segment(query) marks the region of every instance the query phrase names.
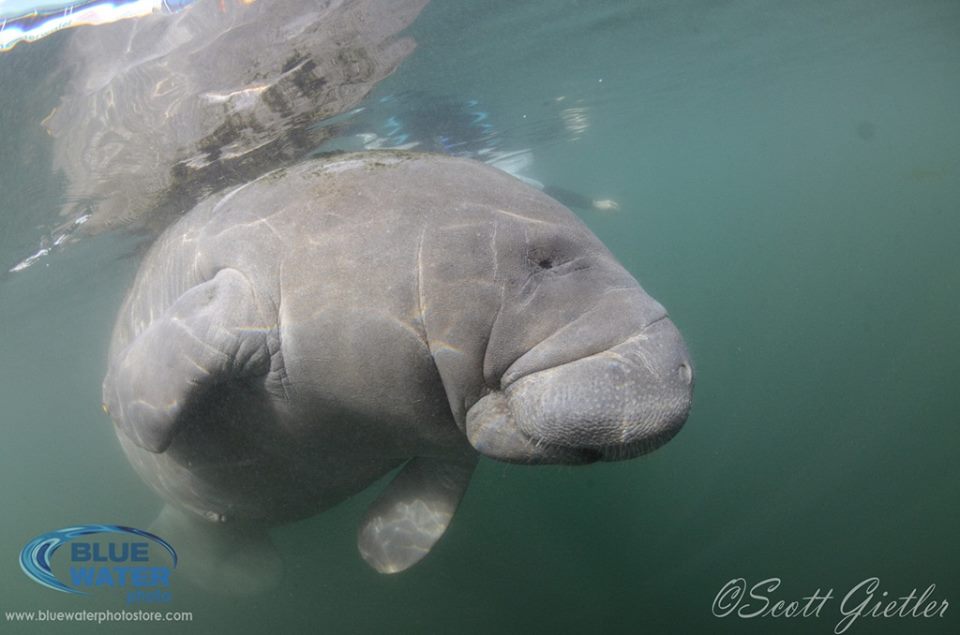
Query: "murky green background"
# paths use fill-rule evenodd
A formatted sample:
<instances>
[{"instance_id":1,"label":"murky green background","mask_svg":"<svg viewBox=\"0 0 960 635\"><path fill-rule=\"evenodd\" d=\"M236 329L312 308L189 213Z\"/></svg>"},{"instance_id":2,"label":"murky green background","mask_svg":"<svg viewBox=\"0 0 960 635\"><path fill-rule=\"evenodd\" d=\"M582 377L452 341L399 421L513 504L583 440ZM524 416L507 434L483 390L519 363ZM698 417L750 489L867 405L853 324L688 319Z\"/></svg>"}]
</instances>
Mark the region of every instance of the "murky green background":
<instances>
[{"instance_id":1,"label":"murky green background","mask_svg":"<svg viewBox=\"0 0 960 635\"><path fill-rule=\"evenodd\" d=\"M212 597L175 583L172 609L195 612L190 626L162 624L149 630L182 632L455 633L544 632L717 633L833 633L842 596L855 584L875 575L892 598L936 584L933 598L951 602L944 619L859 619L847 633L960 633L960 334L960 2L952 0L658 2L434 0L411 29L420 47L370 99L407 89L482 101L506 143L534 150L534 176L595 198L617 199L619 212L582 211L583 218L673 316L692 351L698 375L693 412L682 434L658 452L638 461L581 468L508 466L484 459L450 530L428 559L404 575L383 578L366 567L355 551L355 526L376 488L321 516L275 531L288 571L279 590L244 601ZM128 239L108 235L54 254L24 272L0 277L0 610L119 608L116 602L60 595L29 581L16 564L22 544L39 533L78 523L150 524L160 503L128 467L99 403L112 318L137 265ZM39 122L56 102L59 86L41 81L59 46L57 37L0 56L0 264L4 271L35 250L55 221L62 184L51 172ZM834 597L816 618L715 618L710 609L725 582L740 577L752 584L773 576L783 580L773 599L794 600L832 587ZM0 623L0 632L60 632L69 625Z\"/></svg>"}]
</instances>

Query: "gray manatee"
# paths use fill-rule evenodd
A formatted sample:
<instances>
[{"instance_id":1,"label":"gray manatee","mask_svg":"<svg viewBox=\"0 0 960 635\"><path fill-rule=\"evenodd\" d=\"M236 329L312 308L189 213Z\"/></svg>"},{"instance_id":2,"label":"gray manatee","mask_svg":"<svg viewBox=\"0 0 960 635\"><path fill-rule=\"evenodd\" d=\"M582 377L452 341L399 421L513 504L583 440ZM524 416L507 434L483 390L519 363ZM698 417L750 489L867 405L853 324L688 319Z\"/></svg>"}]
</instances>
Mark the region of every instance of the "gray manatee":
<instances>
[{"instance_id":1,"label":"gray manatee","mask_svg":"<svg viewBox=\"0 0 960 635\"><path fill-rule=\"evenodd\" d=\"M145 259L117 318L103 390L104 404L133 467L169 504L158 532L191 531L184 540L209 560L197 576L213 586L228 580L243 591L280 573L265 534L269 526L309 517L362 490L395 468L402 467L369 509L360 526L358 544L363 558L379 572L400 572L420 560L447 529L480 454L502 461L531 464L579 464L626 459L651 451L675 435L689 414L694 375L685 345L662 305L650 297L574 214L543 193L495 169L469 160L429 154L369 152L322 158L271 173L202 202L160 236Z\"/></svg>"}]
</instances>

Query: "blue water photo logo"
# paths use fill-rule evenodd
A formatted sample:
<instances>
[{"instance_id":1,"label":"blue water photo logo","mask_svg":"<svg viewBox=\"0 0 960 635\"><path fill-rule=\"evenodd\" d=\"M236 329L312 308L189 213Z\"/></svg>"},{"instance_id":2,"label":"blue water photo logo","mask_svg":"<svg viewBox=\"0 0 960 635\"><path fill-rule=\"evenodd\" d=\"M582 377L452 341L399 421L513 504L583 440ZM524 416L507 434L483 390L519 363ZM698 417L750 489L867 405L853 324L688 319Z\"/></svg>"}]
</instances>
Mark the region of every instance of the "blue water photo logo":
<instances>
[{"instance_id":1,"label":"blue water photo logo","mask_svg":"<svg viewBox=\"0 0 960 635\"><path fill-rule=\"evenodd\" d=\"M20 552L20 565L25 574L40 585L65 593L80 595L103 592L122 593L127 604L144 603L166 603L171 600L170 579L172 571L177 565L177 554L170 544L158 536L144 530L116 525L91 524L69 527L42 534L29 541ZM55 563L53 558L56 553L60 554Z\"/></svg>"}]
</instances>

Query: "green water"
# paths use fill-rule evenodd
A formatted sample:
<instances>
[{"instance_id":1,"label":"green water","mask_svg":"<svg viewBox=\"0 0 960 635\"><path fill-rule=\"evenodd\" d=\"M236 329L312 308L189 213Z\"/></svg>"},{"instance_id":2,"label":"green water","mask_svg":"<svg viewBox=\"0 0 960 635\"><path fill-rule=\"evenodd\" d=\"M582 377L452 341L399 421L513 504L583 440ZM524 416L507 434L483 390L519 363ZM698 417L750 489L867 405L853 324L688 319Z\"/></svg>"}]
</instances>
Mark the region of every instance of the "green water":
<instances>
[{"instance_id":1,"label":"green water","mask_svg":"<svg viewBox=\"0 0 960 635\"><path fill-rule=\"evenodd\" d=\"M594 198L618 200L619 211L580 210L581 216L671 314L690 347L698 376L693 411L682 433L660 450L640 460L580 468L511 466L483 460L449 531L428 558L407 573L388 578L371 571L355 552L355 527L377 487L321 516L274 531L287 571L278 590L243 600L210 596L175 582L170 610L194 612L190 625L158 624L148 630L179 632L458 633L832 633L840 618L840 599L857 583L876 576L891 599L936 584L932 599L950 602L943 618L859 618L847 633L960 633L960 396L960 261L960 4L956 0L777 2L443 2L435 0L411 27L419 48L370 99L408 89L481 100L506 141L534 152L533 176ZM30 582L16 564L21 546L36 534L78 523L150 524L160 503L128 466L99 403L112 320L137 264L128 238L104 236L52 254L29 269L0 278L0 611L119 609L115 601L65 596ZM37 84L59 47L53 38L0 56L0 264L5 270L37 249L42 234L54 225L61 181L51 173L39 122L56 102L56 85ZM819 617L718 618L711 613L716 595L732 578L783 580L771 597L789 601L834 589ZM0 621L0 632L39 633L98 629ZM101 629L127 633L130 624Z\"/></svg>"}]
</instances>

